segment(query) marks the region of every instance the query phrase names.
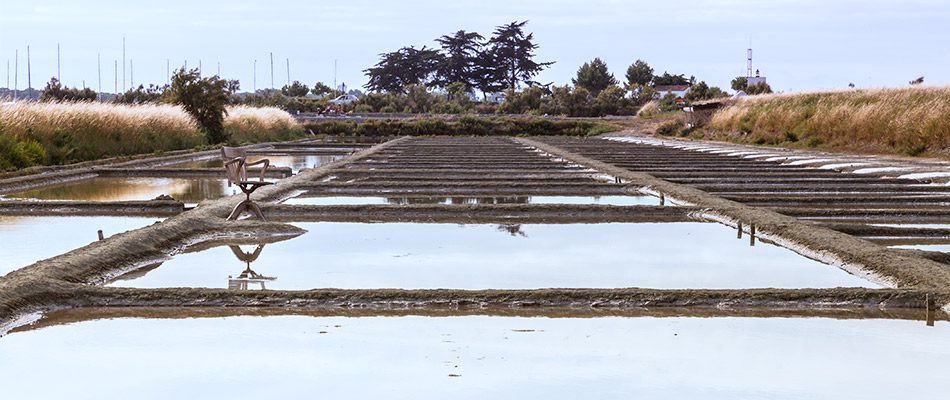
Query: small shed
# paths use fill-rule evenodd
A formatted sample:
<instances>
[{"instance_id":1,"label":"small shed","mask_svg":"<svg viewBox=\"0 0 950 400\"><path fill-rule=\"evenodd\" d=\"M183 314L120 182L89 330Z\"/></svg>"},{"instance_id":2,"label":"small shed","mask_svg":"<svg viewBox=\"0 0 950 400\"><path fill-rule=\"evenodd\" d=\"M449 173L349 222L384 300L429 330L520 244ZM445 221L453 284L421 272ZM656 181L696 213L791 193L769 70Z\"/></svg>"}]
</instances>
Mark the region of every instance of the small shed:
<instances>
[{"instance_id":1,"label":"small shed","mask_svg":"<svg viewBox=\"0 0 950 400\"><path fill-rule=\"evenodd\" d=\"M693 103L692 105L683 109L686 114L686 123L688 127L699 127L708 123L713 115L719 110L732 104L736 101L728 98L721 98L719 99L707 100Z\"/></svg>"}]
</instances>

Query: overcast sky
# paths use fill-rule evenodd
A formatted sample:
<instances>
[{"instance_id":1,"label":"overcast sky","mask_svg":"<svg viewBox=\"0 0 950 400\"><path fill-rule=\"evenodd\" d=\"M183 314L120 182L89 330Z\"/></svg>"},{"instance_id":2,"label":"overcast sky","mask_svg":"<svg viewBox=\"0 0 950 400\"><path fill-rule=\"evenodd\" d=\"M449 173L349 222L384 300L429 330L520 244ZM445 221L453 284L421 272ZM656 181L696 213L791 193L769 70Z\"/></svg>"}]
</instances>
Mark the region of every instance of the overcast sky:
<instances>
[{"instance_id":1,"label":"overcast sky","mask_svg":"<svg viewBox=\"0 0 950 400\"><path fill-rule=\"evenodd\" d=\"M98 88L97 54L102 55L102 91L113 91L118 61L118 90L144 83L165 84L167 59L173 69L187 62L190 68L201 63L203 74L216 74L220 63L221 77L240 80L243 91L254 89L254 63L257 59L256 88L271 87L270 52L274 61L274 86L287 84L287 62L289 58L290 78L312 86L317 80L333 85L336 59L336 80L351 87L365 85L363 70L378 62L378 53L394 51L403 46L437 46L433 39L459 30L476 31L488 37L496 26L514 21L529 20L526 30L534 33L538 60L557 62L536 78L541 83L569 84L581 64L599 56L621 82L628 65L641 58L657 70L694 77L727 89L732 78L746 73L746 50L752 40L754 68L759 69L775 91L794 91L843 88L851 81L860 87L898 86L923 75L927 84L950 84L950 3L935 0L871 1L829 0L683 0L678 2L597 0L484 0L463 3L423 0L379 1L288 1L194 0L134 1L0 0L0 67L4 73L9 59L9 86L14 86L15 52L19 51L19 88L26 88L26 49L30 46L32 86L41 89L57 71L57 43L61 49L61 78L67 86ZM123 84L122 40L126 39L126 70Z\"/></svg>"}]
</instances>

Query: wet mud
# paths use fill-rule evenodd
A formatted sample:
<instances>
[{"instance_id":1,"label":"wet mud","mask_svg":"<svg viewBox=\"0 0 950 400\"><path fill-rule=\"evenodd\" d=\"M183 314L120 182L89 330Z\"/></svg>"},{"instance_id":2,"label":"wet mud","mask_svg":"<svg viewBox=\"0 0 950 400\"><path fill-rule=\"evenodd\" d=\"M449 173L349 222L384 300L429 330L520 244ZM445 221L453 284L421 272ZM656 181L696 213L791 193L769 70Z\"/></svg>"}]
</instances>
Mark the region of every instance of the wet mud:
<instances>
[{"instance_id":1,"label":"wet mud","mask_svg":"<svg viewBox=\"0 0 950 400\"><path fill-rule=\"evenodd\" d=\"M172 200L96 202L92 201L28 201L6 200L0 202L0 215L18 215L35 216L39 215L52 216L80 215L85 216L135 216L168 217L182 213L185 209L184 203Z\"/></svg>"}]
</instances>

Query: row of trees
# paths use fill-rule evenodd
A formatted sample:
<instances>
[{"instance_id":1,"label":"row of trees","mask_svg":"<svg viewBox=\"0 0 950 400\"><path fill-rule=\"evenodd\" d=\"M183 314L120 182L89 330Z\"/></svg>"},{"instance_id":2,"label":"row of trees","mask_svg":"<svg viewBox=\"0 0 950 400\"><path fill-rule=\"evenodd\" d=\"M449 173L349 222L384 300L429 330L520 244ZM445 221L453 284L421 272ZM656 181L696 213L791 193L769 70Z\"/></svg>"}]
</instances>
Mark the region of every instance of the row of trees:
<instances>
[{"instance_id":1,"label":"row of trees","mask_svg":"<svg viewBox=\"0 0 950 400\"><path fill-rule=\"evenodd\" d=\"M672 75L664 71L663 75L654 75L654 70L644 61L638 59L628 67L625 76L627 81L622 90L628 92L635 105L641 105L654 98L664 96L665 93L659 93L655 87L669 85L688 85L691 87L684 98L688 101L696 101L724 97L729 95L717 87L710 87L703 81L696 82L696 77L685 78L685 74ZM619 81L610 73L606 64L598 58L584 64L578 69L576 78L572 78L572 83L577 87L587 89L593 96L597 96L603 91L613 87L612 93L618 93Z\"/></svg>"},{"instance_id":2,"label":"row of trees","mask_svg":"<svg viewBox=\"0 0 950 400\"><path fill-rule=\"evenodd\" d=\"M532 79L554 62L538 62L533 59L538 45L534 43L533 33L525 33L524 28L528 21L514 22L496 27L492 37L488 39L476 32L459 31L452 35L446 35L434 40L440 44L440 49L410 46L393 52L380 54L380 62L364 71L370 81L364 86L371 92L399 93L406 94L406 86L417 85L447 89L451 86L454 92L476 89L484 94L519 88L522 84L528 87L540 85Z\"/></svg>"}]
</instances>

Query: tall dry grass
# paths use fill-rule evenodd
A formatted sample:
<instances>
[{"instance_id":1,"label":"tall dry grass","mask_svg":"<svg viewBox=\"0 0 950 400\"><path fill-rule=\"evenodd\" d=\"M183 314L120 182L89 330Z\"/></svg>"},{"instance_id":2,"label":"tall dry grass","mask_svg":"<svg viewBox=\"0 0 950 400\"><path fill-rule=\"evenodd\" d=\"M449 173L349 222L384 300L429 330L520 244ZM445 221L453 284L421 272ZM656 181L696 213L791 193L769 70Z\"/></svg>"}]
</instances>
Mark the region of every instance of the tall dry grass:
<instances>
[{"instance_id":1,"label":"tall dry grass","mask_svg":"<svg viewBox=\"0 0 950 400\"><path fill-rule=\"evenodd\" d=\"M796 143L801 146L883 153L898 153L918 155L924 152L937 153L950 153L950 87L911 86L907 87L752 96L743 98L734 105L718 112L711 119L707 128L736 140L764 144Z\"/></svg>"},{"instance_id":2,"label":"tall dry grass","mask_svg":"<svg viewBox=\"0 0 950 400\"><path fill-rule=\"evenodd\" d=\"M284 111L273 107L260 108L244 106L228 107L228 115L224 122L225 131L230 137L232 141L237 143L288 140L300 137L304 130L291 115Z\"/></svg>"},{"instance_id":3,"label":"tall dry grass","mask_svg":"<svg viewBox=\"0 0 950 400\"><path fill-rule=\"evenodd\" d=\"M17 102L0 105L0 170L8 170L36 164L58 164L96 159L111 156L129 155L191 148L209 144L196 123L179 105L119 105L93 102L75 103L37 103ZM224 128L235 143L293 139L302 135L302 129L290 115L283 111L273 108L230 107ZM29 157L16 155L27 152ZM45 153L38 151L40 147Z\"/></svg>"}]
</instances>

